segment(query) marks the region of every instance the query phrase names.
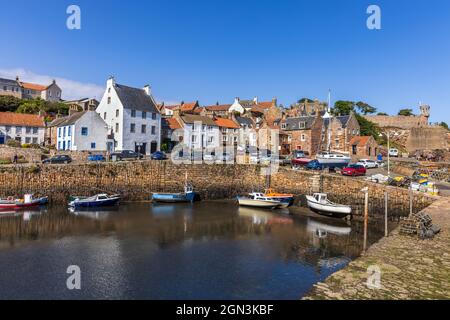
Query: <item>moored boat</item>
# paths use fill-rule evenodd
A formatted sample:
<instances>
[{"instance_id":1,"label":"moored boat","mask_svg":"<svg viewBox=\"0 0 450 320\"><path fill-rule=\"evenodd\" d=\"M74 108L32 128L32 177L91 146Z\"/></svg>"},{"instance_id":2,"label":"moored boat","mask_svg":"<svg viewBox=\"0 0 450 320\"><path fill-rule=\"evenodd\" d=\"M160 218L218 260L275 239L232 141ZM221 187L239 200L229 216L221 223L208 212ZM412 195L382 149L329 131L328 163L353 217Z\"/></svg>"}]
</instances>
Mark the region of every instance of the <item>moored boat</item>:
<instances>
[{"instance_id":1,"label":"moored boat","mask_svg":"<svg viewBox=\"0 0 450 320\"><path fill-rule=\"evenodd\" d=\"M25 194L23 199L14 199L14 197L9 197L6 199L0 199L0 210L16 210L24 208L34 207L42 205L48 203L48 197L34 198L32 194Z\"/></svg>"},{"instance_id":2,"label":"moored boat","mask_svg":"<svg viewBox=\"0 0 450 320\"><path fill-rule=\"evenodd\" d=\"M285 208L288 206L287 204L277 200L274 200L265 196L263 193L249 193L249 197L237 197L238 202L240 206L245 206L263 208L275 209L276 208Z\"/></svg>"},{"instance_id":3,"label":"moored boat","mask_svg":"<svg viewBox=\"0 0 450 320\"><path fill-rule=\"evenodd\" d=\"M195 198L196 198L196 194L193 190L193 186L187 183L186 183L184 188L184 192L176 193L153 193L152 196L152 201L157 202L167 203L186 202L194 202Z\"/></svg>"},{"instance_id":4,"label":"moored boat","mask_svg":"<svg viewBox=\"0 0 450 320\"><path fill-rule=\"evenodd\" d=\"M349 156L337 153L329 152L322 152L316 156L316 158L320 164L328 166L333 166L340 167L348 165L350 163L351 159Z\"/></svg>"},{"instance_id":5,"label":"moored boat","mask_svg":"<svg viewBox=\"0 0 450 320\"><path fill-rule=\"evenodd\" d=\"M287 206L291 206L294 202L294 194L277 193L277 192L270 188L265 190L264 196L273 200L279 201L285 203L287 203Z\"/></svg>"},{"instance_id":6,"label":"moored boat","mask_svg":"<svg viewBox=\"0 0 450 320\"><path fill-rule=\"evenodd\" d=\"M327 199L327 194L321 193L314 193L313 196L306 195L307 203L309 208L313 211L323 215L339 218L343 218L351 214L352 210L350 206L338 204L332 202Z\"/></svg>"},{"instance_id":7,"label":"moored boat","mask_svg":"<svg viewBox=\"0 0 450 320\"><path fill-rule=\"evenodd\" d=\"M120 201L120 197L121 196L117 195L98 194L91 197L81 198L77 198L69 202L69 206L77 208L78 207L93 207L112 206L116 205Z\"/></svg>"}]
</instances>

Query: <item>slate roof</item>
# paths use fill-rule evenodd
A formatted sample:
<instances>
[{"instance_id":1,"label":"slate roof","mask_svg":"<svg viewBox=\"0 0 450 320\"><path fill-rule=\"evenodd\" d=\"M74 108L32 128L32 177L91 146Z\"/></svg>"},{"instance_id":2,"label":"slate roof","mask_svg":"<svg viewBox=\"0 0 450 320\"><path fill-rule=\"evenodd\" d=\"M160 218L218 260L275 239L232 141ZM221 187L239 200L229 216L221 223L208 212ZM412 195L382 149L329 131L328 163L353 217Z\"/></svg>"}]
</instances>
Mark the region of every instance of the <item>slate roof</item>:
<instances>
[{"instance_id":1,"label":"slate roof","mask_svg":"<svg viewBox=\"0 0 450 320\"><path fill-rule=\"evenodd\" d=\"M66 120L67 116L63 117L57 118L52 121L48 124L48 127L53 127L58 126L58 125Z\"/></svg>"},{"instance_id":2,"label":"slate roof","mask_svg":"<svg viewBox=\"0 0 450 320\"><path fill-rule=\"evenodd\" d=\"M231 106L230 104L227 104L223 105L217 105L205 106L206 110L211 111L228 111Z\"/></svg>"},{"instance_id":3,"label":"slate roof","mask_svg":"<svg viewBox=\"0 0 450 320\"><path fill-rule=\"evenodd\" d=\"M181 118L185 123L192 124L195 122L202 122L202 124L204 124L212 126L217 126L213 119L204 116L189 114L185 114L181 116Z\"/></svg>"},{"instance_id":4,"label":"slate roof","mask_svg":"<svg viewBox=\"0 0 450 320\"><path fill-rule=\"evenodd\" d=\"M351 116L350 115L347 115L343 116L333 116L333 119L336 119L340 121L342 125L343 129L344 128L346 127L349 120ZM329 121L329 119L324 119L324 124L327 128Z\"/></svg>"},{"instance_id":5,"label":"slate roof","mask_svg":"<svg viewBox=\"0 0 450 320\"><path fill-rule=\"evenodd\" d=\"M3 86L3 84L7 85L18 86L18 85L17 81L9 79L1 78L0 77L0 82Z\"/></svg>"},{"instance_id":6,"label":"slate roof","mask_svg":"<svg viewBox=\"0 0 450 320\"><path fill-rule=\"evenodd\" d=\"M239 124L241 126L245 125L251 128L252 126L253 128L254 124L253 120L247 117L243 117L237 116L235 118L236 120Z\"/></svg>"},{"instance_id":7,"label":"slate roof","mask_svg":"<svg viewBox=\"0 0 450 320\"><path fill-rule=\"evenodd\" d=\"M281 122L286 125L284 129L282 129L288 131L297 130L306 130L311 129L315 119L318 118L315 116L304 116L302 117L288 118ZM305 125L304 127L300 128L300 123L304 123Z\"/></svg>"},{"instance_id":8,"label":"slate roof","mask_svg":"<svg viewBox=\"0 0 450 320\"><path fill-rule=\"evenodd\" d=\"M155 103L151 96L147 95L143 89L134 88L119 84L115 84L114 87L120 100L125 108L130 109L149 112L159 113L159 111L155 104Z\"/></svg>"},{"instance_id":9,"label":"slate roof","mask_svg":"<svg viewBox=\"0 0 450 320\"><path fill-rule=\"evenodd\" d=\"M62 118L65 120L61 122L56 126L59 127L66 126L75 124L81 117L89 111L83 111L81 112L77 112L69 116ZM93 112L95 111L90 111Z\"/></svg>"}]
</instances>

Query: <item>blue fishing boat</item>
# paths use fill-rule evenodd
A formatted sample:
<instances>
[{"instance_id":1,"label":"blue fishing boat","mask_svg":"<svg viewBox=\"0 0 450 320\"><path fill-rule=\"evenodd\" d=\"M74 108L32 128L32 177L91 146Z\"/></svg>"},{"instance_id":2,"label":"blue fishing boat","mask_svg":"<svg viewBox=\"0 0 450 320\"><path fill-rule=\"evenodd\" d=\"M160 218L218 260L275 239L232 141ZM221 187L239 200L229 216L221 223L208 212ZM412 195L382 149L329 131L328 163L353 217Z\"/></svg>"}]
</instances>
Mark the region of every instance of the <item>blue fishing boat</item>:
<instances>
[{"instance_id":1,"label":"blue fishing boat","mask_svg":"<svg viewBox=\"0 0 450 320\"><path fill-rule=\"evenodd\" d=\"M196 197L196 192L193 191L193 189L192 185L186 183L184 188L184 192L178 193L153 193L152 196L152 201L155 202L171 203L182 202L194 202L194 201Z\"/></svg>"},{"instance_id":2,"label":"blue fishing boat","mask_svg":"<svg viewBox=\"0 0 450 320\"><path fill-rule=\"evenodd\" d=\"M91 197L83 198L77 198L69 202L69 206L77 208L82 207L93 207L112 206L117 205L120 200L120 196L118 195L112 195L110 196L106 194L98 194L96 195Z\"/></svg>"}]
</instances>

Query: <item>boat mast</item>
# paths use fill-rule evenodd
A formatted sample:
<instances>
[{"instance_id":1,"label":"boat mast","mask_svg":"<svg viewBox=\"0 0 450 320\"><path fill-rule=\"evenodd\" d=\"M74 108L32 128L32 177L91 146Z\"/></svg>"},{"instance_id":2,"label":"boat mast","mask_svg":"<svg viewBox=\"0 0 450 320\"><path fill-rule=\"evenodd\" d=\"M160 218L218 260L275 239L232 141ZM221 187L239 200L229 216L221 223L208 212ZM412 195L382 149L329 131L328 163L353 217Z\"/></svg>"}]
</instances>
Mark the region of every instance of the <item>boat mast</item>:
<instances>
[{"instance_id":1,"label":"boat mast","mask_svg":"<svg viewBox=\"0 0 450 320\"><path fill-rule=\"evenodd\" d=\"M329 90L328 95L328 107L323 117L324 119L328 119L328 126L327 130L328 132L327 147L327 151L330 152L331 152L331 117L332 119L331 110L331 90Z\"/></svg>"}]
</instances>

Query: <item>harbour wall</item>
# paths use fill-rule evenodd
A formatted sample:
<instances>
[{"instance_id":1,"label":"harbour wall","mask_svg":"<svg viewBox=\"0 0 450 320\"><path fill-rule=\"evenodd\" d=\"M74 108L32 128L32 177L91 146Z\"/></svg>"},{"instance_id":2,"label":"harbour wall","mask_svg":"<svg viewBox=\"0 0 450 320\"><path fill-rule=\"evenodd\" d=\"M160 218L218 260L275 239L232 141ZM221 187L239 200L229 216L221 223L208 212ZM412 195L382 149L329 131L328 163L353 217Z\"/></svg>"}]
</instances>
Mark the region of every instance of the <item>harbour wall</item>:
<instances>
[{"instance_id":1,"label":"harbour wall","mask_svg":"<svg viewBox=\"0 0 450 320\"><path fill-rule=\"evenodd\" d=\"M361 215L363 211L364 195L361 188L369 187L369 214L384 214L384 194L387 190L389 197L389 216L404 216L409 214L409 191L405 189L385 186L347 177L281 168L270 176L262 175L260 166L240 164L229 165L207 164L176 165L169 161L134 161L132 162L75 164L66 165L14 166L0 167L0 197L23 195L25 193L33 193L49 196L51 203L66 204L70 195L90 195L103 192L120 194L125 201L140 201L149 200L152 192L182 192L186 175L202 199L230 199L244 193L263 189L267 183L279 192L286 192L301 195L319 191L328 193L331 200L352 205L356 215ZM421 193L413 193L413 211L420 211L433 202L433 198Z\"/></svg>"}]
</instances>

